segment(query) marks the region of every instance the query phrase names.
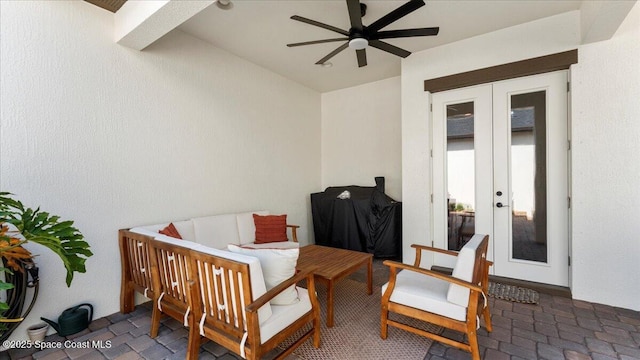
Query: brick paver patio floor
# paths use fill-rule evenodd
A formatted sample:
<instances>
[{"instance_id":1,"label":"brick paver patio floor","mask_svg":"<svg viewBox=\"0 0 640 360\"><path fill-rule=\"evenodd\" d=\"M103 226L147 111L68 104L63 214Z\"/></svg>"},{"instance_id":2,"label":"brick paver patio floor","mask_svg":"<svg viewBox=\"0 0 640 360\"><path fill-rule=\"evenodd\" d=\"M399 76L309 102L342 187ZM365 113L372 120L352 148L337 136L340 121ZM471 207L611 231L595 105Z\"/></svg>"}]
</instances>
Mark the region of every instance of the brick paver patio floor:
<instances>
[{"instance_id":1,"label":"brick paver patio floor","mask_svg":"<svg viewBox=\"0 0 640 360\"><path fill-rule=\"evenodd\" d=\"M640 359L640 312L544 294L540 294L539 305L520 304L491 298L490 302L494 332L488 333L482 327L479 331L482 358L487 360L518 359L591 359L595 360L614 359L623 360ZM149 338L150 316L150 305L147 303L137 307L135 311L125 315L118 313L93 321L88 330L67 338L52 335L45 339L49 342L62 342L69 340L74 344L81 344L91 340L105 344L110 340L110 346L82 348L49 349L38 351L23 349L14 349L0 353L0 359L40 359L44 360L77 359L184 359L187 342L187 332L179 322L168 318L163 320L158 337L154 339ZM429 350L424 360L459 359L470 359L470 354L436 342ZM200 359L242 359L213 342L208 342L201 347ZM387 281L387 271L380 260L374 260L374 284L378 286ZM445 331L445 337L460 338L456 332ZM364 280L364 274L356 273L351 277L357 280ZM289 356L290 360L297 360L296 356Z\"/></svg>"}]
</instances>

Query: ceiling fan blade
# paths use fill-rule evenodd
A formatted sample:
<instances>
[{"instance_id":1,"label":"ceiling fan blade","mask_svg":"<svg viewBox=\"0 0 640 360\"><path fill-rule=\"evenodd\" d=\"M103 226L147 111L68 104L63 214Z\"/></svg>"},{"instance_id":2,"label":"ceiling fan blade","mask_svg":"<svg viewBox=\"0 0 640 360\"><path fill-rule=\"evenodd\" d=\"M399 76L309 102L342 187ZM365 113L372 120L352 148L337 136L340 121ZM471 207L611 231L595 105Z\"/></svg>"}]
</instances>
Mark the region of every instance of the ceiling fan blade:
<instances>
[{"instance_id":1,"label":"ceiling fan blade","mask_svg":"<svg viewBox=\"0 0 640 360\"><path fill-rule=\"evenodd\" d=\"M359 31L363 30L362 18L361 14L360 1L358 0L346 0L347 4L351 27Z\"/></svg>"},{"instance_id":2,"label":"ceiling fan blade","mask_svg":"<svg viewBox=\"0 0 640 360\"><path fill-rule=\"evenodd\" d=\"M346 36L349 36L349 32L330 25L326 24L310 19L306 18L296 15L292 16L291 15L291 19L306 23L312 25L323 28L328 30L333 31Z\"/></svg>"},{"instance_id":3,"label":"ceiling fan blade","mask_svg":"<svg viewBox=\"0 0 640 360\"><path fill-rule=\"evenodd\" d=\"M347 41L350 39L346 38L333 38L331 39L327 39L311 41L288 44L287 45L288 47L292 47L308 45L323 43L333 42L338 41Z\"/></svg>"},{"instance_id":4,"label":"ceiling fan blade","mask_svg":"<svg viewBox=\"0 0 640 360\"><path fill-rule=\"evenodd\" d=\"M348 47L348 42L345 42L344 44L337 48L333 51L315 63L318 65L323 64L328 60L334 56Z\"/></svg>"},{"instance_id":5,"label":"ceiling fan blade","mask_svg":"<svg viewBox=\"0 0 640 360\"><path fill-rule=\"evenodd\" d=\"M369 32L374 32L379 30L394 22L412 12L425 5L424 0L410 0L410 1L402 5L389 13L368 26Z\"/></svg>"},{"instance_id":6,"label":"ceiling fan blade","mask_svg":"<svg viewBox=\"0 0 640 360\"><path fill-rule=\"evenodd\" d=\"M359 49L361 50L356 50L356 52L358 64L359 67L363 67L367 65L366 50L364 49Z\"/></svg>"},{"instance_id":7,"label":"ceiling fan blade","mask_svg":"<svg viewBox=\"0 0 640 360\"><path fill-rule=\"evenodd\" d=\"M433 36L439 34L439 27L432 27L430 28L426 28L406 29L400 30L380 31L375 33L371 35L370 39L380 39L397 38L406 37L429 36Z\"/></svg>"},{"instance_id":8,"label":"ceiling fan blade","mask_svg":"<svg viewBox=\"0 0 640 360\"><path fill-rule=\"evenodd\" d=\"M405 58L411 54L412 53L408 51L390 44L379 40L370 40L369 45L376 48L393 54L401 57Z\"/></svg>"}]
</instances>

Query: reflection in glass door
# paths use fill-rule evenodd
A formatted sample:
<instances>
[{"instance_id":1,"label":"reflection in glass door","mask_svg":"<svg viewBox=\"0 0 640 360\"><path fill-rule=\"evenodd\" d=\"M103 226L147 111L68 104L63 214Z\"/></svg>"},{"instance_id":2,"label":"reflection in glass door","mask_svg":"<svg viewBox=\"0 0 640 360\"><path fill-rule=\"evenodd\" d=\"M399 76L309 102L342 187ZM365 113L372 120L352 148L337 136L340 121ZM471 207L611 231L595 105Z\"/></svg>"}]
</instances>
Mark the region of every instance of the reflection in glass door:
<instances>
[{"instance_id":1,"label":"reflection in glass door","mask_svg":"<svg viewBox=\"0 0 640 360\"><path fill-rule=\"evenodd\" d=\"M458 251L471 237L475 231L475 163L474 140L474 102L466 102L464 103L450 104L446 106L446 140L447 186L447 197L448 249Z\"/></svg>"},{"instance_id":2,"label":"reflection in glass door","mask_svg":"<svg viewBox=\"0 0 640 360\"><path fill-rule=\"evenodd\" d=\"M511 227L512 251L511 255L513 259L534 261L546 263L548 256L547 252L546 171L546 91L539 91L530 93L512 95L510 100L511 156L510 172L511 182L511 202L512 212Z\"/></svg>"}]
</instances>

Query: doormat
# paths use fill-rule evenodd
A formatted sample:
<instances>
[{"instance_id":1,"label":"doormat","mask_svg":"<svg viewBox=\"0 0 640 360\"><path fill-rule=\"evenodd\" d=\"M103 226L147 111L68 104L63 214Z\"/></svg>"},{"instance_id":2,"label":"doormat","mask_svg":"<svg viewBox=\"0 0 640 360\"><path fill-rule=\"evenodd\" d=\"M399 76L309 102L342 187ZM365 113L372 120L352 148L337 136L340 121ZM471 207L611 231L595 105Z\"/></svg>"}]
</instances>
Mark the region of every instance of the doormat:
<instances>
[{"instance_id":1,"label":"doormat","mask_svg":"<svg viewBox=\"0 0 640 360\"><path fill-rule=\"evenodd\" d=\"M537 304L539 299L539 294L537 291L512 285L507 285L498 283L490 282L488 291L489 295L495 298L514 302L532 304Z\"/></svg>"}]
</instances>

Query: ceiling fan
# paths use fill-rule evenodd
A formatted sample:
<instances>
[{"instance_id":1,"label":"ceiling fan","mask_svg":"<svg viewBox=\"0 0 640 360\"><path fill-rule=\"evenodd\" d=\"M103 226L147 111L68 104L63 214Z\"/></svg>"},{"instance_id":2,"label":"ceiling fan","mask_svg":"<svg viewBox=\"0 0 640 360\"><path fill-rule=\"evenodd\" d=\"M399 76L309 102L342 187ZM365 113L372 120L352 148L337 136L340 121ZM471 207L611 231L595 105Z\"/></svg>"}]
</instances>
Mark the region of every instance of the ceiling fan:
<instances>
[{"instance_id":1,"label":"ceiling fan","mask_svg":"<svg viewBox=\"0 0 640 360\"><path fill-rule=\"evenodd\" d=\"M367 66L366 49L368 45L386 52L405 58L411 54L411 52L380 40L394 38L424 36L433 36L438 34L439 27L381 31L380 30L403 17L425 5L424 0L411 0L404 4L367 26L363 25L362 18L366 13L367 6L358 0L346 0L351 26L348 31L310 19L296 15L292 16L291 19L326 29L340 34L346 37L319 40L287 44L288 47L292 47L323 43L342 41L346 42L315 63L321 65L348 47L356 51L358 67Z\"/></svg>"}]
</instances>

